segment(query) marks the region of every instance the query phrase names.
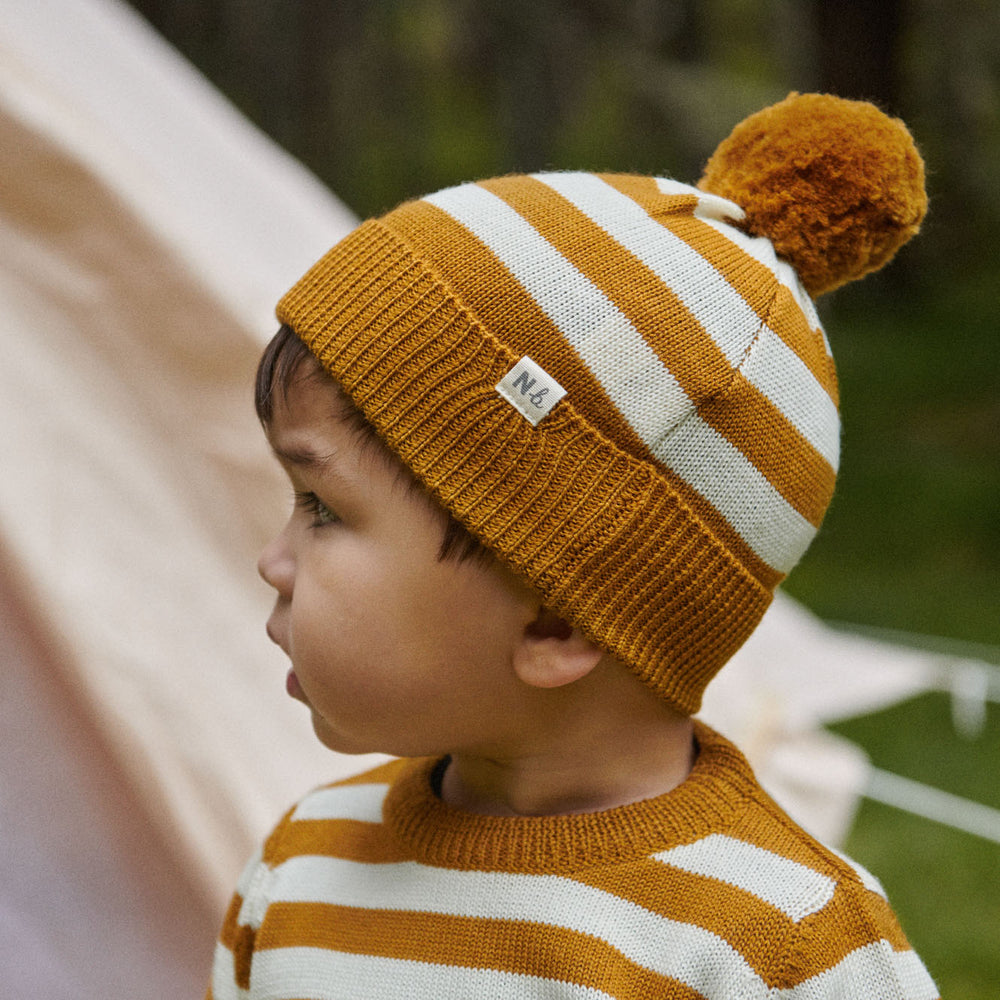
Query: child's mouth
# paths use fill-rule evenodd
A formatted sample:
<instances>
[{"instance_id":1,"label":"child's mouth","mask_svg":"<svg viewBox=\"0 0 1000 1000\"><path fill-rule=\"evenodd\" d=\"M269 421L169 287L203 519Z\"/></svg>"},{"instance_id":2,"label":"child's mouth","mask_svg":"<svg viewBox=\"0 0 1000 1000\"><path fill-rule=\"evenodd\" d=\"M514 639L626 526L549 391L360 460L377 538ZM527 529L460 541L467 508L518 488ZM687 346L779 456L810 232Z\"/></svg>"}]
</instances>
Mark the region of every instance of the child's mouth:
<instances>
[{"instance_id":1,"label":"child's mouth","mask_svg":"<svg viewBox=\"0 0 1000 1000\"><path fill-rule=\"evenodd\" d=\"M289 670L286 679L286 690L289 696L305 704L309 704L302 689L294 670Z\"/></svg>"}]
</instances>

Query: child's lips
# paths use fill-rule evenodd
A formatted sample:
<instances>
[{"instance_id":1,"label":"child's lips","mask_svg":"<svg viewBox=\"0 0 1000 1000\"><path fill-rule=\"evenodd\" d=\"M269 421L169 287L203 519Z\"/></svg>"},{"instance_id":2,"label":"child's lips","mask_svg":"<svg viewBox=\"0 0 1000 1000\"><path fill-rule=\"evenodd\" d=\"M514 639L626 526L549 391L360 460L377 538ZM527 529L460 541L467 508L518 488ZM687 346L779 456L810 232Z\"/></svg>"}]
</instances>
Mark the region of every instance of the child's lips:
<instances>
[{"instance_id":1,"label":"child's lips","mask_svg":"<svg viewBox=\"0 0 1000 1000\"><path fill-rule=\"evenodd\" d=\"M295 673L294 670L289 670L286 679L286 690L289 696L296 700L308 705L308 701Z\"/></svg>"},{"instance_id":2,"label":"child's lips","mask_svg":"<svg viewBox=\"0 0 1000 1000\"><path fill-rule=\"evenodd\" d=\"M286 676L286 691L289 696L307 705L309 704L304 692L293 669L290 669ZM271 641L278 645L286 655L290 657L287 644L275 625L269 620L266 626L266 632Z\"/></svg>"}]
</instances>

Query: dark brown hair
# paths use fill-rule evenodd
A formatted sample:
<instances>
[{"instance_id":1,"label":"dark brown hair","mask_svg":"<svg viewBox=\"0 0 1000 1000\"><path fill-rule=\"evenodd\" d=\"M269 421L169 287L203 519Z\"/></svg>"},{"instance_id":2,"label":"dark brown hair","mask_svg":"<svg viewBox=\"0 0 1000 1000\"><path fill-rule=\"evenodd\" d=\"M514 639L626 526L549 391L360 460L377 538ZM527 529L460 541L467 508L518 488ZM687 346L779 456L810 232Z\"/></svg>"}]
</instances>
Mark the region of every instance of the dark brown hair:
<instances>
[{"instance_id":1,"label":"dark brown hair","mask_svg":"<svg viewBox=\"0 0 1000 1000\"><path fill-rule=\"evenodd\" d=\"M258 418L266 428L273 422L276 403L280 403L297 377L311 377L330 378L303 342L287 324L283 324L267 346L260 360L256 374L254 400ZM442 561L450 559L460 562L471 559L487 561L492 557L490 551L458 521L445 511L447 518L438 557ZM388 451L387 446L361 412L342 392L343 406L338 416L354 432L363 445ZM422 489L417 480L407 472L408 483L415 489Z\"/></svg>"}]
</instances>

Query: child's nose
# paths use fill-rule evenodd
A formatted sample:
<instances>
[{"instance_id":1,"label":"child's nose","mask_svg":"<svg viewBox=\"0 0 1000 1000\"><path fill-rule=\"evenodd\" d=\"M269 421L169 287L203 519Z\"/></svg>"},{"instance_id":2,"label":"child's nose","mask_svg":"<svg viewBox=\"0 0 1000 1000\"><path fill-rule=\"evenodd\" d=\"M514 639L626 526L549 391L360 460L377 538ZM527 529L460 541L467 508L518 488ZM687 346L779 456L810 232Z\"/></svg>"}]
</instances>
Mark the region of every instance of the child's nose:
<instances>
[{"instance_id":1,"label":"child's nose","mask_svg":"<svg viewBox=\"0 0 1000 1000\"><path fill-rule=\"evenodd\" d=\"M281 597L290 598L294 579L294 559L287 543L286 531L283 531L264 547L258 559L258 573L266 583L276 590Z\"/></svg>"}]
</instances>

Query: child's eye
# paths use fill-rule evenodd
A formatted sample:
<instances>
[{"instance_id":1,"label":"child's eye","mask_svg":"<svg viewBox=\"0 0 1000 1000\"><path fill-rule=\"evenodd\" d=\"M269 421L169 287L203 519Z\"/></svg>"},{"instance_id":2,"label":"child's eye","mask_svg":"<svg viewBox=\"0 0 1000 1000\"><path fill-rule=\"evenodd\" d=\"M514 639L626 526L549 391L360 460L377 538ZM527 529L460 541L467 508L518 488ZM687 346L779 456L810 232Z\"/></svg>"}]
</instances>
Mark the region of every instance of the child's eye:
<instances>
[{"instance_id":1,"label":"child's eye","mask_svg":"<svg viewBox=\"0 0 1000 1000\"><path fill-rule=\"evenodd\" d=\"M308 514L312 520L311 527L321 527L339 521L337 515L332 512L314 492L295 492L295 503L298 508Z\"/></svg>"}]
</instances>

